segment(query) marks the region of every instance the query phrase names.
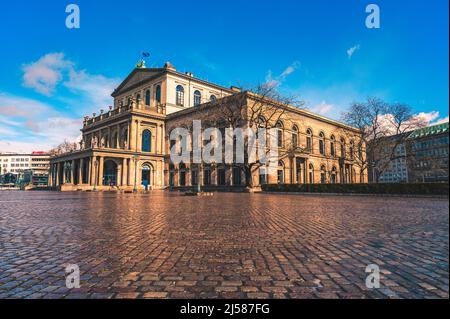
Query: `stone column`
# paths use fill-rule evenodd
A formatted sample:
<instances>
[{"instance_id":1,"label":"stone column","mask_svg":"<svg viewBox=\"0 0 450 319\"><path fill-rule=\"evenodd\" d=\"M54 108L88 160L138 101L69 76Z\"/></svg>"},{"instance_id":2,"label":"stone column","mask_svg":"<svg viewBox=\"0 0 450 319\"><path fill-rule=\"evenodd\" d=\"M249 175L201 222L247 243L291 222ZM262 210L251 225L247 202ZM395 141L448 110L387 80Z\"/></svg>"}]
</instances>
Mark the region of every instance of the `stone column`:
<instances>
[{"instance_id":1,"label":"stone column","mask_svg":"<svg viewBox=\"0 0 450 319\"><path fill-rule=\"evenodd\" d=\"M305 158L304 162L304 166L305 166L303 177L304 175L304 184L308 184L312 182L309 179L309 168L308 159Z\"/></svg>"},{"instance_id":2,"label":"stone column","mask_svg":"<svg viewBox=\"0 0 450 319\"><path fill-rule=\"evenodd\" d=\"M120 124L118 124L116 130L116 142L115 140L116 148L119 149L120 147Z\"/></svg>"},{"instance_id":3,"label":"stone column","mask_svg":"<svg viewBox=\"0 0 450 319\"><path fill-rule=\"evenodd\" d=\"M138 119L135 123L135 149L137 152L140 148L140 122Z\"/></svg>"},{"instance_id":4,"label":"stone column","mask_svg":"<svg viewBox=\"0 0 450 319\"><path fill-rule=\"evenodd\" d=\"M203 187L204 178L203 163L200 163L198 166L199 169L198 174L198 181L201 187L202 185Z\"/></svg>"},{"instance_id":5,"label":"stone column","mask_svg":"<svg viewBox=\"0 0 450 319\"><path fill-rule=\"evenodd\" d=\"M122 170L122 186L127 186L128 184L128 159L126 158L123 159Z\"/></svg>"},{"instance_id":6,"label":"stone column","mask_svg":"<svg viewBox=\"0 0 450 319\"><path fill-rule=\"evenodd\" d=\"M160 126L160 136L159 141L158 143L160 144L159 149L160 154L165 154L165 133L164 126L162 123Z\"/></svg>"},{"instance_id":7,"label":"stone column","mask_svg":"<svg viewBox=\"0 0 450 319\"><path fill-rule=\"evenodd\" d=\"M104 157L102 156L99 157L98 171L98 175L97 186L99 186L103 185L103 180L104 162Z\"/></svg>"},{"instance_id":8,"label":"stone column","mask_svg":"<svg viewBox=\"0 0 450 319\"><path fill-rule=\"evenodd\" d=\"M84 160L82 157L79 161L78 178L78 185L82 185L83 183L83 172Z\"/></svg>"},{"instance_id":9,"label":"stone column","mask_svg":"<svg viewBox=\"0 0 450 319\"><path fill-rule=\"evenodd\" d=\"M90 173L91 171L90 185L95 185L96 181L97 171L95 161L96 163L97 159L96 156L92 156L90 162Z\"/></svg>"},{"instance_id":10,"label":"stone column","mask_svg":"<svg viewBox=\"0 0 450 319\"><path fill-rule=\"evenodd\" d=\"M291 178L290 183L293 184L297 184L300 182L297 179L297 158L294 156L291 160Z\"/></svg>"},{"instance_id":11,"label":"stone column","mask_svg":"<svg viewBox=\"0 0 450 319\"><path fill-rule=\"evenodd\" d=\"M128 140L127 142L128 146L128 150L132 150L132 142L134 134L133 135L132 125L132 121L129 121L127 125L128 129L128 134L127 138Z\"/></svg>"},{"instance_id":12,"label":"stone column","mask_svg":"<svg viewBox=\"0 0 450 319\"><path fill-rule=\"evenodd\" d=\"M129 161L128 170L128 183L130 186L134 186L135 178L135 161L132 157ZM137 186L137 183L136 184Z\"/></svg>"},{"instance_id":13,"label":"stone column","mask_svg":"<svg viewBox=\"0 0 450 319\"><path fill-rule=\"evenodd\" d=\"M53 165L50 165L49 171L48 174L48 186L52 187L53 185Z\"/></svg>"},{"instance_id":14,"label":"stone column","mask_svg":"<svg viewBox=\"0 0 450 319\"><path fill-rule=\"evenodd\" d=\"M90 158L88 159L89 163L87 165L87 183L88 185L92 185L91 182L91 168L92 158Z\"/></svg>"},{"instance_id":15,"label":"stone column","mask_svg":"<svg viewBox=\"0 0 450 319\"><path fill-rule=\"evenodd\" d=\"M55 185L53 186L59 186L60 182L60 163L56 163L55 166L56 171L55 174Z\"/></svg>"},{"instance_id":16,"label":"stone column","mask_svg":"<svg viewBox=\"0 0 450 319\"><path fill-rule=\"evenodd\" d=\"M75 179L76 167L75 162L76 164L75 160L72 160L71 163L71 175L70 182L73 186L75 183Z\"/></svg>"},{"instance_id":17,"label":"stone column","mask_svg":"<svg viewBox=\"0 0 450 319\"><path fill-rule=\"evenodd\" d=\"M233 165L229 165L229 167L227 164L227 169L229 172L229 181L228 185L233 186L234 186L233 179L234 172L234 168Z\"/></svg>"},{"instance_id":18,"label":"stone column","mask_svg":"<svg viewBox=\"0 0 450 319\"><path fill-rule=\"evenodd\" d=\"M122 162L121 164L120 160L117 166L117 178L116 185L119 186L121 185L122 168Z\"/></svg>"}]
</instances>

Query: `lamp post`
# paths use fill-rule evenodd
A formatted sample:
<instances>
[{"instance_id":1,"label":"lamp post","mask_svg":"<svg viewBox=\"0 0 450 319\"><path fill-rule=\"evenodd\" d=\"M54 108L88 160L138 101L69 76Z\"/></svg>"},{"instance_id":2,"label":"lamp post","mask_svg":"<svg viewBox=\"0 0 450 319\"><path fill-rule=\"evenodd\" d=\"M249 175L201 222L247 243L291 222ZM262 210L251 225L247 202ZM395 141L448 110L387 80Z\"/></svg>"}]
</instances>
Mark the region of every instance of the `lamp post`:
<instances>
[{"instance_id":1,"label":"lamp post","mask_svg":"<svg viewBox=\"0 0 450 319\"><path fill-rule=\"evenodd\" d=\"M137 168L138 156L136 155L133 156L135 167L133 168L135 168L134 177L134 185L133 192L136 193L137 191Z\"/></svg>"}]
</instances>

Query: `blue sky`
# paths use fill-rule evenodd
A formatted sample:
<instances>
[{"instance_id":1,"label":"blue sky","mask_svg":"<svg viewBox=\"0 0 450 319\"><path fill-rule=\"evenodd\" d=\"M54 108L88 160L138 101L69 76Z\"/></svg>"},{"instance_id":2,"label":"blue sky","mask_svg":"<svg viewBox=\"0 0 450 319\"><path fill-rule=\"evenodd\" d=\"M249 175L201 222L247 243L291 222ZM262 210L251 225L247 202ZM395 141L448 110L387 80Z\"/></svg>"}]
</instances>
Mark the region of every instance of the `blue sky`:
<instances>
[{"instance_id":1,"label":"blue sky","mask_svg":"<svg viewBox=\"0 0 450 319\"><path fill-rule=\"evenodd\" d=\"M267 81L277 81L280 91L299 96L312 111L337 119L352 101L359 101L371 96L410 104L416 113L433 123L448 119L449 96L448 91L448 0L424 1L381 0L255 1L153 1L145 0L111 1L73 0L81 9L81 28L69 30L65 25L67 1L53 1L9 1L1 4L0 35L2 46L0 53L0 152L48 149L66 139L72 140L79 136L82 117L111 104L110 92L132 69L143 50L151 53L146 66L160 66L169 59L180 71L191 71L198 77L227 86L234 85L247 87ZM365 6L376 3L381 9L381 29L365 28Z\"/></svg>"}]
</instances>

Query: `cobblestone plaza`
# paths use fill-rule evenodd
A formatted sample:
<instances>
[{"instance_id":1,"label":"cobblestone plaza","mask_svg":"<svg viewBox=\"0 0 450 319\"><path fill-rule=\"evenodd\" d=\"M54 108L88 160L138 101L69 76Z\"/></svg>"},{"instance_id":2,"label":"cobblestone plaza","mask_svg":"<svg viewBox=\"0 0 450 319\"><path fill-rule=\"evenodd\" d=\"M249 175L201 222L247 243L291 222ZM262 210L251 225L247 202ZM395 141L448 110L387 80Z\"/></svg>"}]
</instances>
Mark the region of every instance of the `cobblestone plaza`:
<instances>
[{"instance_id":1,"label":"cobblestone plaza","mask_svg":"<svg viewBox=\"0 0 450 319\"><path fill-rule=\"evenodd\" d=\"M58 193L54 192L0 192L0 298L448 298L449 274L448 262L449 246L449 199L389 197L251 194L216 193L211 197L190 197L175 193L156 191L145 194L132 194L81 192ZM81 274L81 289L66 289L65 264L78 264ZM370 264L379 265L381 272L380 289L366 289L366 267Z\"/></svg>"}]
</instances>

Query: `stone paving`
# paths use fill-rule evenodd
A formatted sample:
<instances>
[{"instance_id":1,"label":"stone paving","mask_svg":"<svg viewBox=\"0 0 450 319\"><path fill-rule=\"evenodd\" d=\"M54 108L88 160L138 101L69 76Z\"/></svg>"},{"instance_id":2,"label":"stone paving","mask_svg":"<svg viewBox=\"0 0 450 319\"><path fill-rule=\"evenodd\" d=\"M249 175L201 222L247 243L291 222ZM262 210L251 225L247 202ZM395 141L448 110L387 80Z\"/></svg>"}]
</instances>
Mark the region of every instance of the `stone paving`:
<instances>
[{"instance_id":1,"label":"stone paving","mask_svg":"<svg viewBox=\"0 0 450 319\"><path fill-rule=\"evenodd\" d=\"M0 192L0 298L449 298L449 289L449 203L448 199L349 196L246 194L219 193L211 197L190 197L168 192L154 192L146 194L24 192ZM65 264L77 264L81 272L81 288L69 290L65 285ZM381 288L368 290L365 285L365 267L376 263L381 269Z\"/></svg>"}]
</instances>

